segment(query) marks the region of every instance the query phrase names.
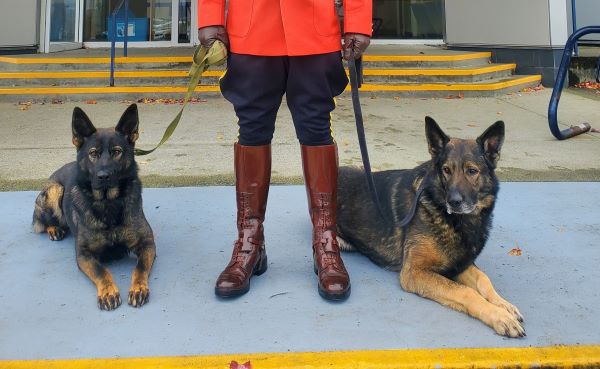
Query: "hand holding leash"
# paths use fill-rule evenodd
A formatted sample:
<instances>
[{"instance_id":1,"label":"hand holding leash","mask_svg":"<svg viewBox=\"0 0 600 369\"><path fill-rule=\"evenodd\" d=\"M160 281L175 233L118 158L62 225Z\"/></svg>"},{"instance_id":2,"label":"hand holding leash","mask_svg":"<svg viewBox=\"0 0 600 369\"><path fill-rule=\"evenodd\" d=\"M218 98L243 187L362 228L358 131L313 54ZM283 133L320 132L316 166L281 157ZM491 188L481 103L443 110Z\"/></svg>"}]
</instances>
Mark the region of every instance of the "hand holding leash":
<instances>
[{"instance_id":1,"label":"hand holding leash","mask_svg":"<svg viewBox=\"0 0 600 369\"><path fill-rule=\"evenodd\" d=\"M209 50L215 41L221 41L228 50L229 46L229 41L227 32L224 26L208 26L207 27L203 27L198 30L198 38L201 45Z\"/></svg>"},{"instance_id":2,"label":"hand holding leash","mask_svg":"<svg viewBox=\"0 0 600 369\"><path fill-rule=\"evenodd\" d=\"M357 59L361 58L364 52L370 44L370 37L362 34L354 33L345 33L343 39L343 58L348 61L352 58Z\"/></svg>"}]
</instances>

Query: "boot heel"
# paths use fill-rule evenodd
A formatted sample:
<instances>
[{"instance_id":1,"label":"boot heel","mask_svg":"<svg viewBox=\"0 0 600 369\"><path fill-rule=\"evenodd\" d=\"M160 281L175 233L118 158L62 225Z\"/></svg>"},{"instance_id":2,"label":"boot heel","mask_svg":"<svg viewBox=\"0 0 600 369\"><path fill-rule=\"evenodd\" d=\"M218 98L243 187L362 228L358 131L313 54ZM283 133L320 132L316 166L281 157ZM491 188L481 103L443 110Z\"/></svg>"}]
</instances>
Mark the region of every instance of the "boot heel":
<instances>
[{"instance_id":1,"label":"boot heel","mask_svg":"<svg viewBox=\"0 0 600 369\"><path fill-rule=\"evenodd\" d=\"M253 273L254 275L259 276L266 272L268 265L266 252L263 251L261 254L261 258L259 262L257 264Z\"/></svg>"}]
</instances>

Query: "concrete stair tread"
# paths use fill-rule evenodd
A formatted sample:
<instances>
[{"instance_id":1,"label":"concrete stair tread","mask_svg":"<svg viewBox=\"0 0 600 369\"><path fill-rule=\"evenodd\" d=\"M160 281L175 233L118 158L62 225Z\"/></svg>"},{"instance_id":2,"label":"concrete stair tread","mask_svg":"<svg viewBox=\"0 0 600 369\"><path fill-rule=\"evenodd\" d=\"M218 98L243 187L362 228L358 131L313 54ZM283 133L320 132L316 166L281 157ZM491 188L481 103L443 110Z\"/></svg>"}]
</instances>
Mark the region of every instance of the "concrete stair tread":
<instances>
[{"instance_id":1,"label":"concrete stair tread","mask_svg":"<svg viewBox=\"0 0 600 369\"><path fill-rule=\"evenodd\" d=\"M491 52L462 52L460 53L447 53L429 54L423 53L399 55L395 54L372 55L368 54L363 57L364 61L370 62L377 61L458 61L491 57ZM103 56L93 57L45 57L1 56L0 62L5 63L22 65L49 64L105 64L110 62L110 57ZM115 57L115 64L147 63L187 63L191 62L192 54L181 56L145 56Z\"/></svg>"},{"instance_id":2,"label":"concrete stair tread","mask_svg":"<svg viewBox=\"0 0 600 369\"><path fill-rule=\"evenodd\" d=\"M502 88L504 84L523 83L541 81L541 75L511 75L513 76L498 79L494 79L484 83L455 83L451 84L447 83L395 83L373 84L364 83L361 90L379 90L389 90L409 88L436 89L485 89Z\"/></svg>"},{"instance_id":3,"label":"concrete stair tread","mask_svg":"<svg viewBox=\"0 0 600 369\"><path fill-rule=\"evenodd\" d=\"M433 90L437 91L442 90L454 91L467 90L496 90L520 84L539 82L542 76L536 75L529 76L515 75L508 78L504 78L492 81L488 83L459 83L455 84L439 83L410 83L394 84L390 83L382 84L375 84L367 83L363 84L361 91L389 91L418 90L422 91ZM185 91L186 86L167 86L154 85L150 86L117 86L113 87L103 86L63 86L41 87L4 87L0 88L0 95L21 94L49 94L56 93L60 94L111 93L134 92L168 92L175 93ZM197 92L217 92L219 87L215 84L204 84L197 87Z\"/></svg>"},{"instance_id":4,"label":"concrete stair tread","mask_svg":"<svg viewBox=\"0 0 600 369\"><path fill-rule=\"evenodd\" d=\"M470 75L490 73L495 71L512 70L516 69L516 64L489 64L481 67L464 66L441 68L399 68L395 67L365 68L363 71L365 76L374 75ZM58 78L98 78L107 77L111 74L107 70L51 71L18 71L0 72L0 79L12 79L45 78L49 79ZM154 69L152 70L129 70L115 71L115 78L127 78L150 77L158 78L179 77L184 77L188 75L188 69ZM213 70L205 71L204 76L211 77L218 77L223 74L223 70Z\"/></svg>"}]
</instances>

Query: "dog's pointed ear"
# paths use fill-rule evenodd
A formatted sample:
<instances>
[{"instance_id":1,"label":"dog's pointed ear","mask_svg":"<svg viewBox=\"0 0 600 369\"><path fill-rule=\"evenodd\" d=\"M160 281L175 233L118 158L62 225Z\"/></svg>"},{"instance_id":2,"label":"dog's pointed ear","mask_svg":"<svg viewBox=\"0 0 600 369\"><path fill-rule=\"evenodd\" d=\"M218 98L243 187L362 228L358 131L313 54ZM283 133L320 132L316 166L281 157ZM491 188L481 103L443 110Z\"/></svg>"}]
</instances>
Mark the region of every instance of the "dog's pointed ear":
<instances>
[{"instance_id":1,"label":"dog's pointed ear","mask_svg":"<svg viewBox=\"0 0 600 369\"><path fill-rule=\"evenodd\" d=\"M433 158L440 154L448 142L449 138L441 129L434 119L426 115L425 121L426 127L426 135L429 147L429 151Z\"/></svg>"},{"instance_id":2,"label":"dog's pointed ear","mask_svg":"<svg viewBox=\"0 0 600 369\"><path fill-rule=\"evenodd\" d=\"M115 129L117 132L122 134L127 137L127 138L131 144L135 143L139 136L138 130L139 122L138 110L136 104L131 104L125 111L121 117Z\"/></svg>"},{"instance_id":3,"label":"dog's pointed ear","mask_svg":"<svg viewBox=\"0 0 600 369\"><path fill-rule=\"evenodd\" d=\"M73 136L72 141L78 150L83 144L85 139L95 133L96 129L89 118L81 108L75 107L73 111L72 120L72 134Z\"/></svg>"},{"instance_id":4,"label":"dog's pointed ear","mask_svg":"<svg viewBox=\"0 0 600 369\"><path fill-rule=\"evenodd\" d=\"M482 149L484 153L486 159L489 163L492 168L496 168L497 163L500 157L500 151L504 141L505 133L505 126L503 121L497 121L492 125L480 136L476 140Z\"/></svg>"}]
</instances>

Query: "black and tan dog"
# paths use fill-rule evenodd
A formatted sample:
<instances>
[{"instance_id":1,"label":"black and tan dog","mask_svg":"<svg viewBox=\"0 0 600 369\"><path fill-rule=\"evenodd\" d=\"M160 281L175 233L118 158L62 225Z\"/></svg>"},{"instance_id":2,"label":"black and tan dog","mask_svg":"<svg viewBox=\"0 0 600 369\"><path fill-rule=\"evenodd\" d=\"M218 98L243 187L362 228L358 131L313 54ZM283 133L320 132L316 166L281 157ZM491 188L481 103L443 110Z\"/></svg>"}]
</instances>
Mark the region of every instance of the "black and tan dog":
<instances>
[{"instance_id":1,"label":"black and tan dog","mask_svg":"<svg viewBox=\"0 0 600 369\"><path fill-rule=\"evenodd\" d=\"M35 232L47 232L51 240L60 241L69 230L75 237L77 263L80 270L88 276L97 287L97 301L100 309L109 310L117 308L121 303L119 290L110 273L100 262L118 259L133 252L139 259L133 273L127 302L135 308L147 303L149 296L148 277L155 258L155 245L152 231L143 213L141 196L142 186L137 173L137 167L134 157L134 147L138 134L138 112L135 104L128 107L115 128L96 129L84 112L78 108L74 109L72 120L73 143L77 149L77 161L67 164L52 174L43 190L37 197L33 217L33 228Z\"/></svg>"},{"instance_id":2,"label":"black and tan dog","mask_svg":"<svg viewBox=\"0 0 600 369\"><path fill-rule=\"evenodd\" d=\"M432 159L414 169L382 171L373 174L386 221L378 212L368 193L363 171L357 168L341 167L338 185L338 236L344 249L359 251L384 268L400 272L400 283L403 289L433 300L481 320L501 335L512 337L524 337L523 319L518 309L498 295L487 276L475 266L474 261L485 245L491 226L492 214L499 185L494 172L504 138L504 123L500 121L492 125L476 140L449 138L430 117L426 117L426 134ZM401 226L405 219L411 219L407 225Z\"/></svg>"}]
</instances>

